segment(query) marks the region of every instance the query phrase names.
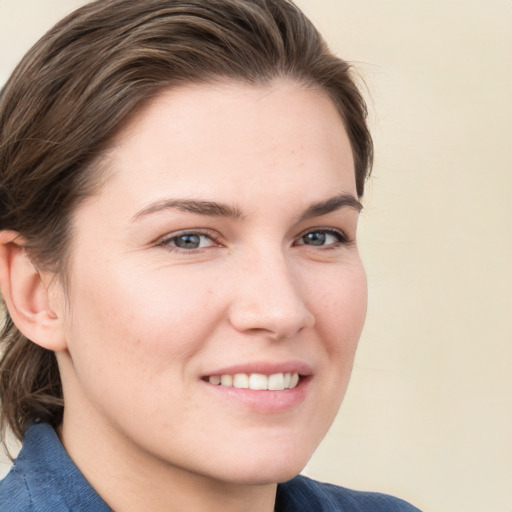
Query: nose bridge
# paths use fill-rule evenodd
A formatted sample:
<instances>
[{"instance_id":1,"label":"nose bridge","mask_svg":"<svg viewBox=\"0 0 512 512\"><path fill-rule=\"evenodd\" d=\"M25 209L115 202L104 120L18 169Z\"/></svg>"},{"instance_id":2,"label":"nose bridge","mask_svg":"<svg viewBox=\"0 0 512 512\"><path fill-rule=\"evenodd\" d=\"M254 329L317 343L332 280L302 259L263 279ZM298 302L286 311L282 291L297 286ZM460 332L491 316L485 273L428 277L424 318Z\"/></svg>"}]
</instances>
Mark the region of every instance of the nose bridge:
<instances>
[{"instance_id":1,"label":"nose bridge","mask_svg":"<svg viewBox=\"0 0 512 512\"><path fill-rule=\"evenodd\" d=\"M230 315L233 326L240 331L263 331L275 338L284 338L292 336L305 327L313 325L314 317L308 308L300 286L297 273L283 251L279 247L272 250L260 250L241 260L235 295L233 301Z\"/></svg>"}]
</instances>

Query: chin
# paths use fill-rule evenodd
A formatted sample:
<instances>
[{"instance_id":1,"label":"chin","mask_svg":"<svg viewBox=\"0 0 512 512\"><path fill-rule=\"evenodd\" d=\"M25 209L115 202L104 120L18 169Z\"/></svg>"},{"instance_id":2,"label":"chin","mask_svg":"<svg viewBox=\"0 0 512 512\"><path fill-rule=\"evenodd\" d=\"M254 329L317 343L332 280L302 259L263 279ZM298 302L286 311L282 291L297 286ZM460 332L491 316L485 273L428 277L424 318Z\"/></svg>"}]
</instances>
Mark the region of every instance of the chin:
<instances>
[{"instance_id":1,"label":"chin","mask_svg":"<svg viewBox=\"0 0 512 512\"><path fill-rule=\"evenodd\" d=\"M269 462L266 466L254 471L244 471L236 474L229 475L225 480L232 484L241 485L267 485L285 482L293 478L299 474L305 466L307 462L303 464L284 467L270 467Z\"/></svg>"},{"instance_id":2,"label":"chin","mask_svg":"<svg viewBox=\"0 0 512 512\"><path fill-rule=\"evenodd\" d=\"M201 466L202 472L222 481L242 485L263 485L274 484L287 481L299 474L307 464L326 433L329 423L324 417L321 422L318 416L310 423L303 421L299 425L295 424L282 425L278 428L273 427L249 429L242 429L237 432L233 430L212 446L212 444L204 445L201 460L196 460Z\"/></svg>"},{"instance_id":3,"label":"chin","mask_svg":"<svg viewBox=\"0 0 512 512\"><path fill-rule=\"evenodd\" d=\"M295 449L291 454L284 451L274 452L271 454L250 454L238 455L237 459L240 463L231 465L220 479L229 482L240 485L266 485L279 483L287 481L291 479L300 473L306 465L312 455L313 451L305 453L299 449Z\"/></svg>"}]
</instances>

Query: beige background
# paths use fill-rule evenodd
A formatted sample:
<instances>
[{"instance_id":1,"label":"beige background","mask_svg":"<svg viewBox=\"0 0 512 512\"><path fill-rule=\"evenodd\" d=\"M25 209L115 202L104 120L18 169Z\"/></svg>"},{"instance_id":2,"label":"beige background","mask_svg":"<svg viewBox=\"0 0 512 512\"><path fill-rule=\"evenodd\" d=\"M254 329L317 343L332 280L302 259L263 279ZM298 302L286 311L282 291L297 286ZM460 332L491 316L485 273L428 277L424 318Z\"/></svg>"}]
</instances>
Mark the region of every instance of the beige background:
<instances>
[{"instance_id":1,"label":"beige background","mask_svg":"<svg viewBox=\"0 0 512 512\"><path fill-rule=\"evenodd\" d=\"M371 92L371 111L377 156L361 226L361 245L369 276L370 308L352 382L341 414L306 470L309 475L346 486L390 492L410 500L427 512L512 512L512 53L512 2L508 0L301 0L297 2L311 16L338 54L358 64ZM59 0L0 0L0 82L4 81L19 58L52 23L83 1Z\"/></svg>"}]
</instances>

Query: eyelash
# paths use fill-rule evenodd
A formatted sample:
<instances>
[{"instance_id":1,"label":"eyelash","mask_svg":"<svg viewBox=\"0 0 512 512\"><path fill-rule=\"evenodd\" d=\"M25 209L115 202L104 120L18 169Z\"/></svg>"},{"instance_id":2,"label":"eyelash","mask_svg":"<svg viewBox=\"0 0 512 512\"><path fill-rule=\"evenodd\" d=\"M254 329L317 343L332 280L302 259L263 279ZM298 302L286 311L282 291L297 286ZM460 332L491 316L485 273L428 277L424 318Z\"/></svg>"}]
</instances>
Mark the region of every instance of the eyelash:
<instances>
[{"instance_id":1,"label":"eyelash","mask_svg":"<svg viewBox=\"0 0 512 512\"><path fill-rule=\"evenodd\" d=\"M196 230L194 231L185 231L167 236L158 241L156 245L164 247L171 252L178 252L184 254L193 254L204 250L211 246L220 245L217 238L210 232ZM335 249L341 246L350 244L351 240L347 237L345 233L340 230L332 228L315 228L307 231L300 235L296 240L300 241L310 234L322 234L331 235L336 238L336 242L325 245L317 245L311 244L310 247L317 247L323 250L330 250ZM181 248L171 243L184 236L197 236L201 238L206 237L212 242L212 245L207 247L198 247L189 249ZM296 241L293 245L310 245L305 243L299 243Z\"/></svg>"},{"instance_id":2,"label":"eyelash","mask_svg":"<svg viewBox=\"0 0 512 512\"><path fill-rule=\"evenodd\" d=\"M193 254L201 251L205 249L204 247L200 247L196 248L188 249L181 248L175 245L173 245L170 243L182 237L189 236L197 236L201 238L205 237L212 241L212 246L219 245L219 243L216 238L211 232L207 232L199 230L195 230L193 231L185 231L173 234L165 237L156 243L159 246L165 247L168 251L173 252L178 252L184 254Z\"/></svg>"},{"instance_id":3,"label":"eyelash","mask_svg":"<svg viewBox=\"0 0 512 512\"><path fill-rule=\"evenodd\" d=\"M348 245L351 241L343 231L337 229L331 228L314 228L307 231L299 236L298 240L303 240L307 235L312 234L316 234L320 233L324 234L331 235L336 238L336 242L331 244L323 245L316 246L324 250L330 250L335 249L343 245ZM309 245L304 243L297 244L298 245ZM311 245L314 247L315 245Z\"/></svg>"}]
</instances>

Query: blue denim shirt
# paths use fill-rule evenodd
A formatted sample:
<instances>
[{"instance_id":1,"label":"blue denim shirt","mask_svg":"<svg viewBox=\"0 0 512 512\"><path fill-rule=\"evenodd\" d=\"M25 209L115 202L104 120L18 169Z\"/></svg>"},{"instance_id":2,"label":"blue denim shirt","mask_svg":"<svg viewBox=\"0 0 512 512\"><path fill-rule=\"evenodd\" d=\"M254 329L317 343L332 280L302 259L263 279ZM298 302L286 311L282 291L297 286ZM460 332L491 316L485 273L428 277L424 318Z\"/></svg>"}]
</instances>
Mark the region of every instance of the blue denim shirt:
<instances>
[{"instance_id":1,"label":"blue denim shirt","mask_svg":"<svg viewBox=\"0 0 512 512\"><path fill-rule=\"evenodd\" d=\"M48 424L34 424L27 430L22 449L9 473L0 483L0 512L111 512L110 508L94 490L67 454L54 430ZM359 492L328 484L321 483L299 476L288 482L278 485L276 501L276 512L420 512L416 508L403 501L383 494Z\"/></svg>"},{"instance_id":2,"label":"blue denim shirt","mask_svg":"<svg viewBox=\"0 0 512 512\"><path fill-rule=\"evenodd\" d=\"M66 511L81 512L111 512L111 510L95 491L69 457L52 427L47 424L33 424L26 433L22 448L9 473L0 483L0 512L62 512Z\"/></svg>"}]
</instances>

